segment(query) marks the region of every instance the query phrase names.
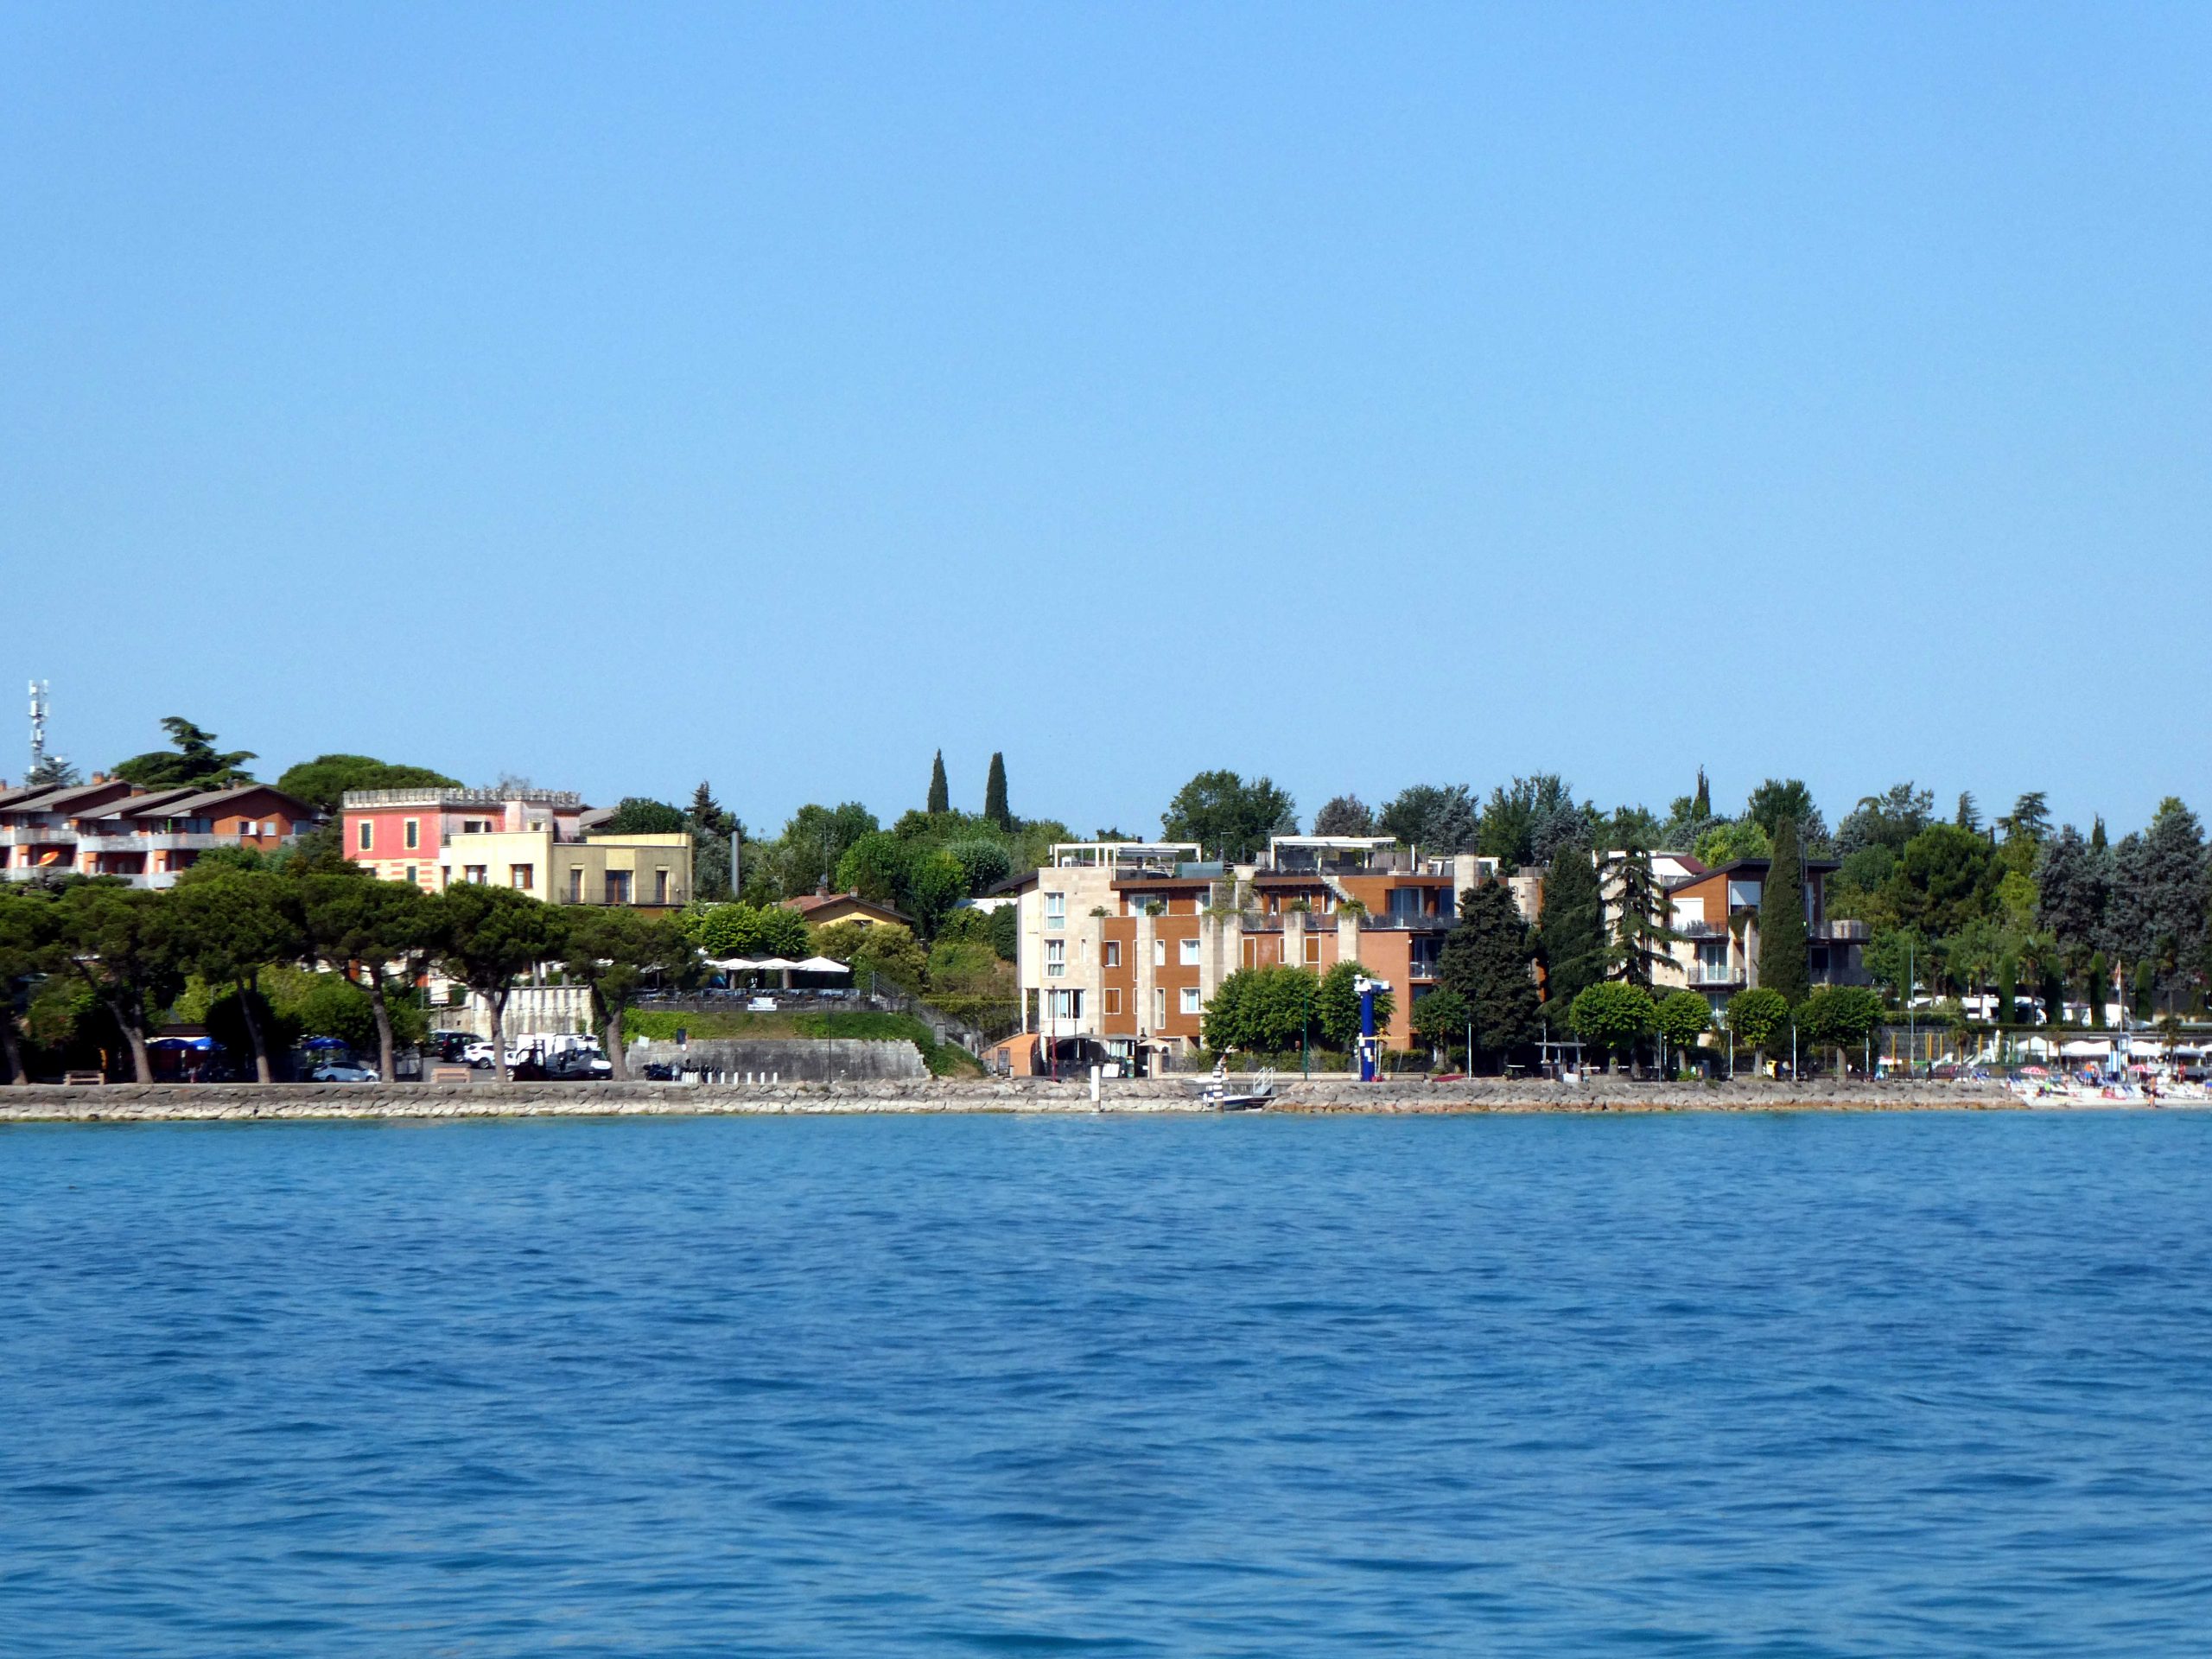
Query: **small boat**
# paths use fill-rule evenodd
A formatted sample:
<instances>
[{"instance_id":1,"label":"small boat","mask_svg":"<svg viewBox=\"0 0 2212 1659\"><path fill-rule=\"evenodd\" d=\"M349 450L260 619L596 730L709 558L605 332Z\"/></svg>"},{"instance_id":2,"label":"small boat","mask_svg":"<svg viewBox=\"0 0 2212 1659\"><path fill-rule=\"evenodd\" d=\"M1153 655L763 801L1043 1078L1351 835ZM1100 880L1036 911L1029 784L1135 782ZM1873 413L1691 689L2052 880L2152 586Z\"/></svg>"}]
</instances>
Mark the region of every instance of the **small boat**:
<instances>
[{"instance_id":1,"label":"small boat","mask_svg":"<svg viewBox=\"0 0 2212 1659\"><path fill-rule=\"evenodd\" d=\"M1233 1091L1230 1084L1225 1061L1218 1063L1210 1078L1202 1085L1197 1085L1197 1097L1200 1105L1221 1111L1260 1110L1274 1103L1276 1091L1275 1075L1271 1068L1259 1073L1248 1091Z\"/></svg>"}]
</instances>

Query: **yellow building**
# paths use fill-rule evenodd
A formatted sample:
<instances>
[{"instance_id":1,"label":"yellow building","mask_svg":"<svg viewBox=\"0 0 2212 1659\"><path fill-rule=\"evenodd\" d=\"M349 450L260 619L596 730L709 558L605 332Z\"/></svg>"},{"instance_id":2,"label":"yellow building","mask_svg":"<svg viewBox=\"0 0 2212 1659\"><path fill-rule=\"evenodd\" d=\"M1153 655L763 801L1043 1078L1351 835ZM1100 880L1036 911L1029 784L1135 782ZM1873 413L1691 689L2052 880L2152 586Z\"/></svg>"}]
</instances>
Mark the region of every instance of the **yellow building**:
<instances>
[{"instance_id":1,"label":"yellow building","mask_svg":"<svg viewBox=\"0 0 2212 1659\"><path fill-rule=\"evenodd\" d=\"M557 839L552 828L454 834L446 837L441 849L435 887L457 882L508 887L551 902L671 909L688 904L692 892L692 841L686 833L593 835L576 839Z\"/></svg>"}]
</instances>

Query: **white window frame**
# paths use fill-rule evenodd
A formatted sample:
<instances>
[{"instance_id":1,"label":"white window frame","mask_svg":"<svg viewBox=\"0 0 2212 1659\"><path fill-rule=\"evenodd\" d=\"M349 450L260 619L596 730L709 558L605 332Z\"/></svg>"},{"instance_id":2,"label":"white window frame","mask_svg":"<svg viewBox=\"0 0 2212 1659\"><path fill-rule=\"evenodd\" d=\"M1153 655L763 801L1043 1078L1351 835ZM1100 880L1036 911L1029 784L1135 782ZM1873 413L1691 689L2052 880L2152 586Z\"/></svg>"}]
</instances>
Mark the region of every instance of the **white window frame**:
<instances>
[{"instance_id":1,"label":"white window frame","mask_svg":"<svg viewBox=\"0 0 2212 1659\"><path fill-rule=\"evenodd\" d=\"M1200 941L1195 937L1185 937L1179 941L1179 963L1183 966L1196 966L1199 964L1200 957L1199 950Z\"/></svg>"},{"instance_id":2,"label":"white window frame","mask_svg":"<svg viewBox=\"0 0 2212 1659\"><path fill-rule=\"evenodd\" d=\"M1180 991L1180 1012L1185 1015L1197 1015L1202 1013L1199 988L1196 987L1183 987Z\"/></svg>"},{"instance_id":3,"label":"white window frame","mask_svg":"<svg viewBox=\"0 0 2212 1659\"><path fill-rule=\"evenodd\" d=\"M374 820L367 818L359 821L357 828L357 850L364 852L372 851L374 848Z\"/></svg>"},{"instance_id":4,"label":"white window frame","mask_svg":"<svg viewBox=\"0 0 2212 1659\"><path fill-rule=\"evenodd\" d=\"M1065 941L1058 939L1046 940L1046 975L1049 977L1063 977L1065 972Z\"/></svg>"},{"instance_id":5,"label":"white window frame","mask_svg":"<svg viewBox=\"0 0 2212 1659\"><path fill-rule=\"evenodd\" d=\"M1065 893L1052 891L1044 894L1046 926L1049 929L1063 929L1065 925Z\"/></svg>"}]
</instances>

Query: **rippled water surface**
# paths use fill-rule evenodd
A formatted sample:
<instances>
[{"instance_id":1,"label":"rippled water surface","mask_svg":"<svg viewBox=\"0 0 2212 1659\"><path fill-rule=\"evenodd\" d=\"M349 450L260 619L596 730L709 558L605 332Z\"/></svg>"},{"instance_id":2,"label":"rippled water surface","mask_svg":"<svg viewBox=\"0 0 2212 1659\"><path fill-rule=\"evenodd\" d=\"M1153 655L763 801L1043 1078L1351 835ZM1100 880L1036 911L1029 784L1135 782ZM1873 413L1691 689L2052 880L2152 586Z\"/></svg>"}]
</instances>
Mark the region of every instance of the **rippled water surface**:
<instances>
[{"instance_id":1,"label":"rippled water surface","mask_svg":"<svg viewBox=\"0 0 2212 1659\"><path fill-rule=\"evenodd\" d=\"M2212 1119L2181 1115L1390 1120L893 1118L5 1129L0 1152L0 1653L23 1654L1719 1654L2204 1653L2212 1637Z\"/></svg>"}]
</instances>

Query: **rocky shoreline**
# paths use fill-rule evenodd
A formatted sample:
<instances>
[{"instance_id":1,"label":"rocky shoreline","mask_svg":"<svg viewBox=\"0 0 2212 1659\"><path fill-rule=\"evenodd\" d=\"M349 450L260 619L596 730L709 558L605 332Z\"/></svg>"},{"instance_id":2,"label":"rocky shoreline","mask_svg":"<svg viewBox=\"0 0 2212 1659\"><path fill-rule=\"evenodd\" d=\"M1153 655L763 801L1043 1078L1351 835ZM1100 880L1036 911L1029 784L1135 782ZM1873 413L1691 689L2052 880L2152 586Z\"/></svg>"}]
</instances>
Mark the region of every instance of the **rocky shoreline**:
<instances>
[{"instance_id":1,"label":"rocky shoreline","mask_svg":"<svg viewBox=\"0 0 2212 1659\"><path fill-rule=\"evenodd\" d=\"M1107 1081L1095 1105L1086 1083L1025 1078L690 1085L636 1082L363 1085L323 1084L176 1084L0 1087L0 1122L107 1122L265 1120L400 1120L546 1116L918 1113L1206 1112L1182 1078ZM1283 1113L1385 1115L1582 1112L1948 1110L2032 1109L1997 1085L1967 1084L1665 1084L1599 1076L1576 1084L1482 1079L1453 1083L1395 1081L1365 1085L1344 1078L1287 1082L1269 1110Z\"/></svg>"}]
</instances>

